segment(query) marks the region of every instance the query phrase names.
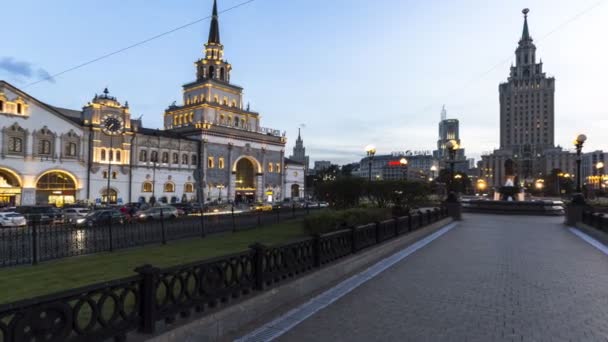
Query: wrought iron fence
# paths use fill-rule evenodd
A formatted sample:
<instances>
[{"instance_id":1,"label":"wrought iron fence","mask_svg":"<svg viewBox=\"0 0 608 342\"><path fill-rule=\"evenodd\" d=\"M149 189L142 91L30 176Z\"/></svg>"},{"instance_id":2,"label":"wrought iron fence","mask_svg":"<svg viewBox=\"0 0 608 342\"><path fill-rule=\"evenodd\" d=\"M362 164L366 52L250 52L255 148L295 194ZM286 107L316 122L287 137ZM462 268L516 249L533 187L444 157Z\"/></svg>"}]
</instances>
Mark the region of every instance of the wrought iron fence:
<instances>
[{"instance_id":1,"label":"wrought iron fence","mask_svg":"<svg viewBox=\"0 0 608 342\"><path fill-rule=\"evenodd\" d=\"M602 212L596 211L592 208L588 208L590 209L583 211L583 223L584 223L602 231L608 232L608 214Z\"/></svg>"},{"instance_id":2,"label":"wrought iron fence","mask_svg":"<svg viewBox=\"0 0 608 342\"><path fill-rule=\"evenodd\" d=\"M179 319L226 306L244 296L254 294L358 252L358 251L422 227L421 223L430 224L447 217L447 211L443 208L428 211L414 215L378 222L303 239L290 243L274 247L255 244L243 252L208 260L162 269L147 264L135 269L135 276L0 306L0 342L38 341L102 341L106 340L125 341L129 333L154 334L158 321L172 324Z\"/></svg>"},{"instance_id":3,"label":"wrought iron fence","mask_svg":"<svg viewBox=\"0 0 608 342\"><path fill-rule=\"evenodd\" d=\"M247 230L292 219L301 218L318 209L317 207L303 208L290 207L264 212L257 212L235 213L223 215L205 215L203 224L200 216L189 216L173 219L165 217L152 221L137 221L118 223L119 222L79 226L72 224L56 224L31 221L28 226L16 228L0 228L0 267L5 267L26 264L36 264L37 262L82 255L160 243L165 244L169 241L203 236L214 233Z\"/></svg>"}]
</instances>

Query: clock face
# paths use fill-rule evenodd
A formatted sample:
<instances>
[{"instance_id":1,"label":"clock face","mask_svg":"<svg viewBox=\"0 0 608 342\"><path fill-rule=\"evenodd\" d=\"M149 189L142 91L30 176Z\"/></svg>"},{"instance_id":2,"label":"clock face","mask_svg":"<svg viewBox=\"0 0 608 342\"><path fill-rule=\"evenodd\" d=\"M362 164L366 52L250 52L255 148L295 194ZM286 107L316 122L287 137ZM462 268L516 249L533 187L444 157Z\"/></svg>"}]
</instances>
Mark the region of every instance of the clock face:
<instances>
[{"instance_id":1,"label":"clock face","mask_svg":"<svg viewBox=\"0 0 608 342\"><path fill-rule=\"evenodd\" d=\"M102 128L103 132L107 134L108 135L117 135L122 133L124 127L122 119L118 116L112 115L106 115L103 119L101 123Z\"/></svg>"}]
</instances>

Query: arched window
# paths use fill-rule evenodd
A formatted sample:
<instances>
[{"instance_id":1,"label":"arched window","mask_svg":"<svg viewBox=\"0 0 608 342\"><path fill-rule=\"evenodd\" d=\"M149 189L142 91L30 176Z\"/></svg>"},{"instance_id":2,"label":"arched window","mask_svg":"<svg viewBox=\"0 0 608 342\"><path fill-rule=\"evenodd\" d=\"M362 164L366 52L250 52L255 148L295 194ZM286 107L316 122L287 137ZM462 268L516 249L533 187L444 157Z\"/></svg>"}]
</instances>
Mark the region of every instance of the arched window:
<instances>
[{"instance_id":1,"label":"arched window","mask_svg":"<svg viewBox=\"0 0 608 342\"><path fill-rule=\"evenodd\" d=\"M218 168L220 169L224 169L225 167L225 162L223 157L220 157L218 161Z\"/></svg>"},{"instance_id":2,"label":"arched window","mask_svg":"<svg viewBox=\"0 0 608 342\"><path fill-rule=\"evenodd\" d=\"M150 182L147 181L142 184L142 192L147 193L151 193L153 190L153 184Z\"/></svg>"},{"instance_id":3,"label":"arched window","mask_svg":"<svg viewBox=\"0 0 608 342\"><path fill-rule=\"evenodd\" d=\"M210 156L209 158L208 156L208 168L214 168L215 166L214 157Z\"/></svg>"},{"instance_id":4,"label":"arched window","mask_svg":"<svg viewBox=\"0 0 608 342\"><path fill-rule=\"evenodd\" d=\"M192 155L191 160L192 165L196 166L197 164L197 157L196 155Z\"/></svg>"},{"instance_id":5,"label":"arched window","mask_svg":"<svg viewBox=\"0 0 608 342\"><path fill-rule=\"evenodd\" d=\"M169 163L169 153L167 152L163 152L162 155L162 163L166 163L165 164Z\"/></svg>"},{"instance_id":6,"label":"arched window","mask_svg":"<svg viewBox=\"0 0 608 342\"><path fill-rule=\"evenodd\" d=\"M66 146L66 156L71 157L75 157L77 154L77 144L73 142L69 142Z\"/></svg>"},{"instance_id":7,"label":"arched window","mask_svg":"<svg viewBox=\"0 0 608 342\"><path fill-rule=\"evenodd\" d=\"M192 111L189 115L189 121L191 124L194 120L194 114Z\"/></svg>"},{"instance_id":8,"label":"arched window","mask_svg":"<svg viewBox=\"0 0 608 342\"><path fill-rule=\"evenodd\" d=\"M121 151L119 150L118 149L115 153L116 160L117 162L121 162Z\"/></svg>"},{"instance_id":9,"label":"arched window","mask_svg":"<svg viewBox=\"0 0 608 342\"><path fill-rule=\"evenodd\" d=\"M214 97L214 101L215 103L219 103L219 98L216 94Z\"/></svg>"},{"instance_id":10,"label":"arched window","mask_svg":"<svg viewBox=\"0 0 608 342\"><path fill-rule=\"evenodd\" d=\"M175 115L173 117L173 125L176 126L178 125L178 117L179 116Z\"/></svg>"},{"instance_id":11,"label":"arched window","mask_svg":"<svg viewBox=\"0 0 608 342\"><path fill-rule=\"evenodd\" d=\"M223 105L228 106L228 102L227 98L224 98L223 101Z\"/></svg>"},{"instance_id":12,"label":"arched window","mask_svg":"<svg viewBox=\"0 0 608 342\"><path fill-rule=\"evenodd\" d=\"M184 187L184 192L187 193L193 193L194 191L194 184L192 183L186 183Z\"/></svg>"},{"instance_id":13,"label":"arched window","mask_svg":"<svg viewBox=\"0 0 608 342\"><path fill-rule=\"evenodd\" d=\"M117 179L117 173L118 172L114 171L112 173L112 179Z\"/></svg>"},{"instance_id":14,"label":"arched window","mask_svg":"<svg viewBox=\"0 0 608 342\"><path fill-rule=\"evenodd\" d=\"M19 153L23 152L23 141L21 138L15 137L11 137L10 136L9 141L8 151L11 152L15 153Z\"/></svg>"},{"instance_id":15,"label":"arched window","mask_svg":"<svg viewBox=\"0 0 608 342\"><path fill-rule=\"evenodd\" d=\"M22 114L22 105L23 104L19 103L17 105L17 114Z\"/></svg>"},{"instance_id":16,"label":"arched window","mask_svg":"<svg viewBox=\"0 0 608 342\"><path fill-rule=\"evenodd\" d=\"M273 171L273 163L268 163L268 172L272 173Z\"/></svg>"},{"instance_id":17,"label":"arched window","mask_svg":"<svg viewBox=\"0 0 608 342\"><path fill-rule=\"evenodd\" d=\"M50 155L51 153L51 141L49 140L43 139L39 141L38 154L43 155Z\"/></svg>"},{"instance_id":18,"label":"arched window","mask_svg":"<svg viewBox=\"0 0 608 342\"><path fill-rule=\"evenodd\" d=\"M275 168L277 173L281 173L281 170L280 163L276 163Z\"/></svg>"},{"instance_id":19,"label":"arched window","mask_svg":"<svg viewBox=\"0 0 608 342\"><path fill-rule=\"evenodd\" d=\"M225 79L225 71L223 67L221 68L220 69L220 78L223 82Z\"/></svg>"},{"instance_id":20,"label":"arched window","mask_svg":"<svg viewBox=\"0 0 608 342\"><path fill-rule=\"evenodd\" d=\"M183 154L182 157L182 164L184 165L188 165L188 156L187 154Z\"/></svg>"},{"instance_id":21,"label":"arched window","mask_svg":"<svg viewBox=\"0 0 608 342\"><path fill-rule=\"evenodd\" d=\"M179 154L177 153L173 153L172 158L173 165L174 164L179 164Z\"/></svg>"},{"instance_id":22,"label":"arched window","mask_svg":"<svg viewBox=\"0 0 608 342\"><path fill-rule=\"evenodd\" d=\"M112 150L110 150L108 151L109 157L109 161L113 161L114 159L114 154Z\"/></svg>"},{"instance_id":23,"label":"arched window","mask_svg":"<svg viewBox=\"0 0 608 342\"><path fill-rule=\"evenodd\" d=\"M239 121L240 121L238 117L235 117L234 120L234 126L237 127L239 126Z\"/></svg>"},{"instance_id":24,"label":"arched window","mask_svg":"<svg viewBox=\"0 0 608 342\"><path fill-rule=\"evenodd\" d=\"M150 161L154 163L157 163L158 161L158 152L156 151L152 151L151 154Z\"/></svg>"},{"instance_id":25,"label":"arched window","mask_svg":"<svg viewBox=\"0 0 608 342\"><path fill-rule=\"evenodd\" d=\"M146 150L142 150L140 151L139 160L141 162L147 162L147 152Z\"/></svg>"},{"instance_id":26,"label":"arched window","mask_svg":"<svg viewBox=\"0 0 608 342\"><path fill-rule=\"evenodd\" d=\"M170 182L168 182L164 184L164 192L168 192L170 193L175 192L175 187L174 183Z\"/></svg>"},{"instance_id":27,"label":"arched window","mask_svg":"<svg viewBox=\"0 0 608 342\"><path fill-rule=\"evenodd\" d=\"M215 74L215 70L213 66L210 66L209 68L209 72L208 77L212 79L214 78Z\"/></svg>"},{"instance_id":28,"label":"arched window","mask_svg":"<svg viewBox=\"0 0 608 342\"><path fill-rule=\"evenodd\" d=\"M100 153L100 157L101 161L105 161L106 159L106 150L104 149L102 149Z\"/></svg>"},{"instance_id":29,"label":"arched window","mask_svg":"<svg viewBox=\"0 0 608 342\"><path fill-rule=\"evenodd\" d=\"M3 112L4 110L4 101L0 100L0 112Z\"/></svg>"}]
</instances>

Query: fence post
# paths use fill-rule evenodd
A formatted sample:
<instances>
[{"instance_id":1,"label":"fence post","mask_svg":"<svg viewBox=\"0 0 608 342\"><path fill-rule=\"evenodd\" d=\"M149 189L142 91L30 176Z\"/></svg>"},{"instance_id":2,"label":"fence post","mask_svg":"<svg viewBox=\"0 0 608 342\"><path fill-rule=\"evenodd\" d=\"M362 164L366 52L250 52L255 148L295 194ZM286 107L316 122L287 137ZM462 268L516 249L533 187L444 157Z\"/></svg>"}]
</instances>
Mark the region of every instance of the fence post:
<instances>
[{"instance_id":1,"label":"fence post","mask_svg":"<svg viewBox=\"0 0 608 342\"><path fill-rule=\"evenodd\" d=\"M113 212L109 212L109 220L108 229L109 247L109 251L112 252L113 252L113 235L112 226Z\"/></svg>"},{"instance_id":2,"label":"fence post","mask_svg":"<svg viewBox=\"0 0 608 342\"><path fill-rule=\"evenodd\" d=\"M408 217L407 225L408 225L407 229L408 233L412 231L412 226L413 222L411 213L408 213L407 219Z\"/></svg>"},{"instance_id":3,"label":"fence post","mask_svg":"<svg viewBox=\"0 0 608 342\"><path fill-rule=\"evenodd\" d=\"M232 204L231 207L231 213L232 227L232 231L233 233L236 232L236 226L234 210L234 204Z\"/></svg>"},{"instance_id":4,"label":"fence post","mask_svg":"<svg viewBox=\"0 0 608 342\"><path fill-rule=\"evenodd\" d=\"M380 223L378 222L374 222L375 232L375 236L376 244L379 244L381 241L381 234Z\"/></svg>"},{"instance_id":5,"label":"fence post","mask_svg":"<svg viewBox=\"0 0 608 342\"><path fill-rule=\"evenodd\" d=\"M351 253L354 254L357 252L358 248L357 240L356 227L351 227L351 238L352 242L351 247Z\"/></svg>"},{"instance_id":6,"label":"fence post","mask_svg":"<svg viewBox=\"0 0 608 342\"><path fill-rule=\"evenodd\" d=\"M139 314L141 318L139 329L139 331L145 334L152 334L155 332L156 314L156 280L161 270L148 264L137 268L134 271L140 275L140 291Z\"/></svg>"},{"instance_id":7,"label":"fence post","mask_svg":"<svg viewBox=\"0 0 608 342\"><path fill-rule=\"evenodd\" d=\"M418 224L418 228L421 228L423 226L424 222L424 217L423 213L419 210L418 211L418 217L419 221Z\"/></svg>"},{"instance_id":8,"label":"fence post","mask_svg":"<svg viewBox=\"0 0 608 342\"><path fill-rule=\"evenodd\" d=\"M38 222L38 218L34 217L32 221L32 237L31 241L32 257L32 265L37 265L38 261L38 234L37 230Z\"/></svg>"},{"instance_id":9,"label":"fence post","mask_svg":"<svg viewBox=\"0 0 608 342\"><path fill-rule=\"evenodd\" d=\"M201 204L201 213L200 211L201 216L200 220L201 228L201 238L205 238L206 236L205 228L204 213L204 204L205 203Z\"/></svg>"},{"instance_id":10,"label":"fence post","mask_svg":"<svg viewBox=\"0 0 608 342\"><path fill-rule=\"evenodd\" d=\"M166 245L166 236L164 222L164 217L163 210L164 209L160 208L160 216L161 230L162 244L165 245Z\"/></svg>"},{"instance_id":11,"label":"fence post","mask_svg":"<svg viewBox=\"0 0 608 342\"><path fill-rule=\"evenodd\" d=\"M393 217L394 223L394 234L396 238L399 234L399 218L397 217Z\"/></svg>"},{"instance_id":12,"label":"fence post","mask_svg":"<svg viewBox=\"0 0 608 342\"><path fill-rule=\"evenodd\" d=\"M292 218L295 218L295 203L292 203Z\"/></svg>"},{"instance_id":13,"label":"fence post","mask_svg":"<svg viewBox=\"0 0 608 342\"><path fill-rule=\"evenodd\" d=\"M309 215L310 213L309 203L307 201L306 203L306 215Z\"/></svg>"},{"instance_id":14,"label":"fence post","mask_svg":"<svg viewBox=\"0 0 608 342\"><path fill-rule=\"evenodd\" d=\"M321 234L318 233L314 235L313 240L313 250L314 262L313 267L317 268L321 267L321 259L322 261L321 254L322 251L321 246Z\"/></svg>"},{"instance_id":15,"label":"fence post","mask_svg":"<svg viewBox=\"0 0 608 342\"><path fill-rule=\"evenodd\" d=\"M266 247L259 243L255 243L249 247L254 251L254 288L259 291L264 291L264 258Z\"/></svg>"}]
</instances>

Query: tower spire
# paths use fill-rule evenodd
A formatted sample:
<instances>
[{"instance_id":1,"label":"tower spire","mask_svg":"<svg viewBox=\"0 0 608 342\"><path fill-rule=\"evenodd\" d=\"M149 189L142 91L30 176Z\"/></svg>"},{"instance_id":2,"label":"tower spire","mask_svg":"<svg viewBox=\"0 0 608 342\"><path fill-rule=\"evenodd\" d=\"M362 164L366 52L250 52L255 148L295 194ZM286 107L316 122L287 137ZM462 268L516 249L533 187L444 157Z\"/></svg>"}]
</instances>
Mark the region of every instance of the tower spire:
<instances>
[{"instance_id":1,"label":"tower spire","mask_svg":"<svg viewBox=\"0 0 608 342\"><path fill-rule=\"evenodd\" d=\"M528 14L530 10L527 8L526 8L522 10L522 12L524 15L524 24L522 36L521 41L530 41L532 40L530 36L529 31L527 19Z\"/></svg>"},{"instance_id":2,"label":"tower spire","mask_svg":"<svg viewBox=\"0 0 608 342\"><path fill-rule=\"evenodd\" d=\"M220 44L220 37L219 24L218 15L217 4L217 0L214 0L213 7L212 17L210 27L208 43L210 44L214 43L215 44Z\"/></svg>"}]
</instances>

